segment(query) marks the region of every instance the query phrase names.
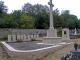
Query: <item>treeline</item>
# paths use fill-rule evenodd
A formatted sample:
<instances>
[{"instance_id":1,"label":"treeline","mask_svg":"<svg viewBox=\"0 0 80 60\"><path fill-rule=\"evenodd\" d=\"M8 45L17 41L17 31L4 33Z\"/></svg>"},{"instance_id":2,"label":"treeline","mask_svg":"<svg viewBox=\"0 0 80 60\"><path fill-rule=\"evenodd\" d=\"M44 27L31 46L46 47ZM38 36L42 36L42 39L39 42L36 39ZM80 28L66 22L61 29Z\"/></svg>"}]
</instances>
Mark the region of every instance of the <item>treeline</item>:
<instances>
[{"instance_id":1,"label":"treeline","mask_svg":"<svg viewBox=\"0 0 80 60\"><path fill-rule=\"evenodd\" d=\"M39 29L45 29L49 28L49 7L45 5L37 4L33 5L29 3L24 4L24 7L23 5L22 10L17 10L13 11L9 14L6 12L8 11L7 6L5 6L3 1L0 1L0 28L21 28L34 29L32 28ZM70 14L70 12L68 10L62 11L61 15L58 9L55 9L53 12L53 17L54 15L53 19L54 17L54 26L55 28L60 27L66 28L64 27L71 28L76 28L74 27L79 28L80 28L80 21L77 17L77 16Z\"/></svg>"}]
</instances>

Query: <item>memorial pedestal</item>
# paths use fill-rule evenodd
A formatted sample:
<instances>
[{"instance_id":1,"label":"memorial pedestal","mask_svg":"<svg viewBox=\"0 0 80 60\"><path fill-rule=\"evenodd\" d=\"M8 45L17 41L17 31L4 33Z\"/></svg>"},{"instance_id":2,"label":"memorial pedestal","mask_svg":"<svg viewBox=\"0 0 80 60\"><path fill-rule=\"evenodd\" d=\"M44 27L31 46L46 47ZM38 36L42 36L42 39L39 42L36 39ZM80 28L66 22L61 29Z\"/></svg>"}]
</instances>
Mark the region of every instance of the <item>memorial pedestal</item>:
<instances>
[{"instance_id":1,"label":"memorial pedestal","mask_svg":"<svg viewBox=\"0 0 80 60\"><path fill-rule=\"evenodd\" d=\"M52 30L54 29L51 29L47 30L47 37L57 37L57 30L56 29Z\"/></svg>"}]
</instances>

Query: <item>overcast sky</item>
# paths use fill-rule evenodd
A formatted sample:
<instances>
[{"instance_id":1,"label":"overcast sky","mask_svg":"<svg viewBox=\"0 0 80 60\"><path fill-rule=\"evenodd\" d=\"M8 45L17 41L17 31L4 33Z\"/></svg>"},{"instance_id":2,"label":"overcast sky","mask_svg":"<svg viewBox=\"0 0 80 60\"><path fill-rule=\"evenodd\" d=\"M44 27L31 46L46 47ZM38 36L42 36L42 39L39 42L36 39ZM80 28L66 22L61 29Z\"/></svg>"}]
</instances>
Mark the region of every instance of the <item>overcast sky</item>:
<instances>
[{"instance_id":1,"label":"overcast sky","mask_svg":"<svg viewBox=\"0 0 80 60\"><path fill-rule=\"evenodd\" d=\"M60 11L63 10L70 10L71 14L77 15L79 19L80 17L80 0L53 0L54 8L52 9L54 9L58 8ZM1 0L4 1L6 6L8 6L9 11L7 12L11 12L13 10L17 10L21 9L24 4L29 2L29 3L33 4L37 4L38 3L44 5L48 5L47 2L48 4L49 0Z\"/></svg>"}]
</instances>

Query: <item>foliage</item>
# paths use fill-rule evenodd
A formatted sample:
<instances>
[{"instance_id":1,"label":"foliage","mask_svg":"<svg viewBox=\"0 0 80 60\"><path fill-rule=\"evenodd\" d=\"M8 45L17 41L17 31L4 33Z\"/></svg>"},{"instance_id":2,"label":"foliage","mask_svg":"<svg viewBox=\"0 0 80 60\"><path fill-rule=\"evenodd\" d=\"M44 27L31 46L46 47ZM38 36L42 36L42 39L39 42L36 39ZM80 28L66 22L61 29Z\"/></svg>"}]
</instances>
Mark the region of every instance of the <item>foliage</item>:
<instances>
[{"instance_id":1,"label":"foliage","mask_svg":"<svg viewBox=\"0 0 80 60\"><path fill-rule=\"evenodd\" d=\"M38 29L48 29L49 27L49 7L45 5L37 4L33 5L29 3L24 4L24 7L23 5L22 10L16 10L12 12L9 14L7 12L8 8L7 10L7 6L5 6L3 1L0 1L0 28L20 28L33 29L33 28ZM55 29L56 28L62 27L65 28L63 27L72 28L80 28L80 19L77 18L77 16L70 14L71 13L67 10L61 12L63 13L60 14L58 9L55 9L53 12L53 16L54 22L53 20L54 24Z\"/></svg>"},{"instance_id":2,"label":"foliage","mask_svg":"<svg viewBox=\"0 0 80 60\"><path fill-rule=\"evenodd\" d=\"M48 28L49 24L49 17L48 19L49 15L44 13L39 13L41 14L36 15L35 21L34 25L35 23L34 27L37 29L44 29Z\"/></svg>"},{"instance_id":3,"label":"foliage","mask_svg":"<svg viewBox=\"0 0 80 60\"><path fill-rule=\"evenodd\" d=\"M78 28L78 24L79 25L77 16L73 15L70 14L69 11L68 12L67 10L63 12L62 15L64 19L64 27L72 28L76 28L74 27Z\"/></svg>"},{"instance_id":4,"label":"foliage","mask_svg":"<svg viewBox=\"0 0 80 60\"><path fill-rule=\"evenodd\" d=\"M10 17L7 23L10 25L8 26L12 26L10 28L12 27L13 28L33 28L33 17L28 15L28 14L25 13L19 10L18 11L14 11L14 12L10 14ZM9 22L10 22L11 23L9 23Z\"/></svg>"},{"instance_id":5,"label":"foliage","mask_svg":"<svg viewBox=\"0 0 80 60\"><path fill-rule=\"evenodd\" d=\"M30 15L34 16L40 14L38 13L49 12L49 8L45 5L44 6L40 4L37 4L33 5L29 3L28 3L24 4L24 6L22 7L22 11L24 11L24 12L29 14Z\"/></svg>"},{"instance_id":6,"label":"foliage","mask_svg":"<svg viewBox=\"0 0 80 60\"><path fill-rule=\"evenodd\" d=\"M63 16L61 16L58 9L57 9L53 11L53 13L54 25L55 28L62 27L63 27L64 21Z\"/></svg>"},{"instance_id":7,"label":"foliage","mask_svg":"<svg viewBox=\"0 0 80 60\"><path fill-rule=\"evenodd\" d=\"M7 11L7 6L5 6L3 1L0 1L0 13L6 13Z\"/></svg>"}]
</instances>

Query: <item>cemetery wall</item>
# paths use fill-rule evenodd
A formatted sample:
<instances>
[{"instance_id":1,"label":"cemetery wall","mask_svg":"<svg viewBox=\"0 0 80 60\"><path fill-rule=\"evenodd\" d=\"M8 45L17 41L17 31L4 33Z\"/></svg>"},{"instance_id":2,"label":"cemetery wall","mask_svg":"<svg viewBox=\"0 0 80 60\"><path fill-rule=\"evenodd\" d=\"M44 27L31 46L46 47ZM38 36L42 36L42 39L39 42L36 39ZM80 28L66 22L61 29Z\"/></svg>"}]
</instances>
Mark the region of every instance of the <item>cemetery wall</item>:
<instances>
[{"instance_id":1,"label":"cemetery wall","mask_svg":"<svg viewBox=\"0 0 80 60\"><path fill-rule=\"evenodd\" d=\"M13 35L18 35L21 34L19 35L24 34L29 35L38 34L40 37L48 35L47 34L47 29L16 29L4 28L0 28L0 38L7 38L8 35L11 34L9 35L15 34ZM70 32L69 35L70 33L70 38L73 33L74 35L74 29L68 31ZM80 33L80 29L78 29L77 32Z\"/></svg>"},{"instance_id":2,"label":"cemetery wall","mask_svg":"<svg viewBox=\"0 0 80 60\"><path fill-rule=\"evenodd\" d=\"M14 29L2 28L4 29L0 28L0 38L4 38L8 36L9 35L13 35L11 34L16 35L23 35L24 34L28 35L32 35L35 34L33 35L38 34L40 37L45 36L46 36L47 30L45 29Z\"/></svg>"}]
</instances>

